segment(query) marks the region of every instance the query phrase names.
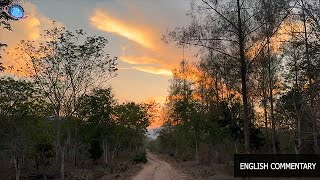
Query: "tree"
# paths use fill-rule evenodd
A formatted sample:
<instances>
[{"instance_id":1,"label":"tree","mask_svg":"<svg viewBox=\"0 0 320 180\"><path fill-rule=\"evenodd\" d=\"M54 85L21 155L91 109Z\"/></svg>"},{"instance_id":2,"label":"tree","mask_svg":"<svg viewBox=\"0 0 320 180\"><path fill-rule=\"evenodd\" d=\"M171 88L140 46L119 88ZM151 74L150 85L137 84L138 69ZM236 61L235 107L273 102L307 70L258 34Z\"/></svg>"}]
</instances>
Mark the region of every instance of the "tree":
<instances>
[{"instance_id":1,"label":"tree","mask_svg":"<svg viewBox=\"0 0 320 180\"><path fill-rule=\"evenodd\" d=\"M144 138L147 132L147 128L150 124L153 114L149 114L149 110L153 106L149 104L140 104L132 102L127 102L116 106L115 111L114 123L115 129L114 139L115 145L113 151L113 157L114 153L118 152L121 146L125 146L131 150L134 146L137 152L138 148L142 146Z\"/></svg>"},{"instance_id":2,"label":"tree","mask_svg":"<svg viewBox=\"0 0 320 180\"><path fill-rule=\"evenodd\" d=\"M317 45L319 41L317 33L319 30L318 26L319 22L318 13L316 10L319 6L318 2L307 1L303 0L295 0L295 10L291 18L291 31L290 31L292 38L286 46L285 56L284 57L290 60L288 64L289 72L293 74L288 76L288 87L289 91L288 95L291 94L293 99L301 99L305 104L302 109L298 108L298 101L292 101L296 112L296 133L295 138L297 153L299 153L299 148L304 140L301 138L301 132L302 124L307 124L306 122L302 122L302 120L312 122L312 128L314 151L315 153L319 152L318 137L317 133L318 125L317 115L316 114L315 109L317 105L316 101L318 81L318 71L316 70L318 65ZM310 119L303 119L303 111L306 111L310 113Z\"/></svg>"},{"instance_id":3,"label":"tree","mask_svg":"<svg viewBox=\"0 0 320 180\"><path fill-rule=\"evenodd\" d=\"M56 28L46 30L42 36L42 40L39 44L29 41L22 41L18 49L22 52L21 56L28 64L28 69L34 81L41 89L54 108L54 112L58 123L57 135L58 149L60 149L61 177L64 179L64 144L61 129L62 121L70 119L79 107L79 98L85 94L90 90L105 82L114 76L117 70L116 66L117 57L111 58L109 54L104 51L107 43L107 39L103 37L85 37L85 33L81 30L77 30L74 32L69 31L64 28Z\"/></svg>"},{"instance_id":4,"label":"tree","mask_svg":"<svg viewBox=\"0 0 320 180\"><path fill-rule=\"evenodd\" d=\"M47 126L38 127L41 123L51 111L51 107L43 101L40 91L32 83L21 80L15 80L11 78L0 78L0 106L1 128L3 140L1 144L5 151L7 147L11 151L16 171L16 179L19 179L21 166L25 163L25 158L27 153L31 154L32 148L38 145L38 143L44 143L49 141L42 141L48 138L49 134L45 133L38 133L36 132L42 128L46 128L46 132L50 132L50 128ZM35 137L33 133L38 134Z\"/></svg>"},{"instance_id":5,"label":"tree","mask_svg":"<svg viewBox=\"0 0 320 180\"><path fill-rule=\"evenodd\" d=\"M248 82L250 79L250 75L252 66L255 62L272 37L277 31L284 19L286 19L290 11L287 8L279 9L280 20L271 31L267 37L259 35L266 21L257 21L257 16L262 13L256 11L255 1L244 1L236 0L224 1L202 0L200 4L193 1L192 11L190 14L192 18L192 24L187 28L179 28L169 33L168 38L164 38L165 41L171 40L176 41L181 45L182 44L192 45L204 48L215 52L215 54L220 54L231 64L237 67L238 79L238 83L241 84L241 89L243 108L243 114L245 141L245 145L247 153L250 153L249 111Z\"/></svg>"},{"instance_id":6,"label":"tree","mask_svg":"<svg viewBox=\"0 0 320 180\"><path fill-rule=\"evenodd\" d=\"M108 149L109 149L108 145L112 134L111 130L113 127L112 117L114 114L114 109L116 105L116 101L111 91L111 87L106 89L95 89L91 94L81 97L81 105L77 112L77 116L85 122L88 129L86 136L88 136L89 141L92 146L90 152L93 159L97 159L103 154L100 154L100 148L103 148L104 161L107 165L108 161ZM75 158L75 165L76 163L76 156Z\"/></svg>"},{"instance_id":7,"label":"tree","mask_svg":"<svg viewBox=\"0 0 320 180\"><path fill-rule=\"evenodd\" d=\"M313 64L311 61L311 57L309 41L309 36L307 24L308 16L307 18L306 8L307 2L304 1L306 0L300 0L302 1L298 1L298 3L301 9L301 14L303 25L303 37L305 49L306 70L306 74L308 81L309 88L310 92L307 94L309 94L311 110L311 119L313 126L313 131L312 129L313 134L314 150L315 154L320 152L318 141L318 128L317 121L315 116L314 109L315 106L314 101L313 82L315 81L314 76L314 69Z\"/></svg>"}]
</instances>

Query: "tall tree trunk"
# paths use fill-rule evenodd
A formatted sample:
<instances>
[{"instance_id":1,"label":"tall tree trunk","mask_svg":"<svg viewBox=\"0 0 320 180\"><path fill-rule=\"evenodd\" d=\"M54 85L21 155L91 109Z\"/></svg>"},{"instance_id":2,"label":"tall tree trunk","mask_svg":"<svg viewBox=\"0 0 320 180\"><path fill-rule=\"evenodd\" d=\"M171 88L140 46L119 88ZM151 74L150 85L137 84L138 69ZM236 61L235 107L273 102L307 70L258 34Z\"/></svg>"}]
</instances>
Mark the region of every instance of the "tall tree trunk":
<instances>
[{"instance_id":1,"label":"tall tree trunk","mask_svg":"<svg viewBox=\"0 0 320 180\"><path fill-rule=\"evenodd\" d=\"M61 111L57 111L58 113L57 112L58 126L58 134L57 132L58 140L58 146L60 153L60 175L62 180L64 180L65 176L64 175L64 149L61 138L61 129L62 119L59 112Z\"/></svg>"},{"instance_id":2,"label":"tall tree trunk","mask_svg":"<svg viewBox=\"0 0 320 180\"><path fill-rule=\"evenodd\" d=\"M18 157L15 156L14 158L15 168L16 176L16 180L19 180L20 176L20 172L19 161Z\"/></svg>"},{"instance_id":3,"label":"tall tree trunk","mask_svg":"<svg viewBox=\"0 0 320 180\"><path fill-rule=\"evenodd\" d=\"M264 117L265 131L267 139L269 139L268 123L268 119L267 106L267 98L266 89L264 89L263 92L263 103Z\"/></svg>"},{"instance_id":4,"label":"tall tree trunk","mask_svg":"<svg viewBox=\"0 0 320 180\"><path fill-rule=\"evenodd\" d=\"M20 172L19 159L17 155L17 149L16 140L14 140L14 150L13 155L15 170L16 176L16 180L19 180L20 176Z\"/></svg>"},{"instance_id":5,"label":"tall tree trunk","mask_svg":"<svg viewBox=\"0 0 320 180\"><path fill-rule=\"evenodd\" d=\"M270 115L272 126L272 133L271 131L272 139L272 146L273 154L276 154L277 152L277 143L276 132L275 127L276 129L275 123L274 112L274 108L273 91L273 82L272 67L271 62L272 60L270 54L270 44L269 39L267 43L268 59L268 73L269 79L268 77L269 83L269 92L270 110Z\"/></svg>"},{"instance_id":6,"label":"tall tree trunk","mask_svg":"<svg viewBox=\"0 0 320 180\"><path fill-rule=\"evenodd\" d=\"M76 122L75 137L75 149L74 162L74 166L77 166L77 160L78 156L77 158L78 154L78 123Z\"/></svg>"},{"instance_id":7,"label":"tall tree trunk","mask_svg":"<svg viewBox=\"0 0 320 180\"><path fill-rule=\"evenodd\" d=\"M64 162L65 156L64 147L62 144L60 148L61 152L61 165L60 163L61 167L60 169L61 173L61 179L64 180L65 178L65 173Z\"/></svg>"},{"instance_id":8,"label":"tall tree trunk","mask_svg":"<svg viewBox=\"0 0 320 180\"><path fill-rule=\"evenodd\" d=\"M213 77L214 79L215 88L216 92L215 93L216 97L216 101L218 105L220 100L219 98L219 94L218 81L218 72L219 66L217 65L216 64L214 68L215 72L215 76L214 74L215 77ZM210 51L210 57L212 62L214 62L213 53L214 52Z\"/></svg>"},{"instance_id":9,"label":"tall tree trunk","mask_svg":"<svg viewBox=\"0 0 320 180\"><path fill-rule=\"evenodd\" d=\"M196 158L196 162L199 163L198 147L198 142L195 129L193 126L193 131L195 142L195 149L196 153L195 151Z\"/></svg>"},{"instance_id":10,"label":"tall tree trunk","mask_svg":"<svg viewBox=\"0 0 320 180\"><path fill-rule=\"evenodd\" d=\"M69 159L71 156L71 133L70 128L68 128L67 133L68 133L67 136L67 155L66 159Z\"/></svg>"},{"instance_id":11,"label":"tall tree trunk","mask_svg":"<svg viewBox=\"0 0 320 180\"><path fill-rule=\"evenodd\" d=\"M301 124L300 113L296 103L296 96L297 90L299 93L298 76L298 72L297 59L295 50L293 55L294 63L294 69L295 75L294 90L293 99L293 103L296 113L296 120L295 124L296 128L295 133L295 141L294 139L295 145L295 150L296 154L300 154L300 150L302 142L301 139Z\"/></svg>"},{"instance_id":12,"label":"tall tree trunk","mask_svg":"<svg viewBox=\"0 0 320 180\"><path fill-rule=\"evenodd\" d=\"M104 140L103 144L104 156L104 161L107 166L108 163L108 144L107 140Z\"/></svg>"},{"instance_id":13,"label":"tall tree trunk","mask_svg":"<svg viewBox=\"0 0 320 180\"><path fill-rule=\"evenodd\" d=\"M296 154L300 154L300 150L302 142L301 139L301 121L299 116L301 115L297 114L296 120L296 124L295 139L295 150ZM298 110L296 109L296 113L299 113L297 112Z\"/></svg>"},{"instance_id":14,"label":"tall tree trunk","mask_svg":"<svg viewBox=\"0 0 320 180\"><path fill-rule=\"evenodd\" d=\"M238 147L236 139L234 142L235 152L235 154L238 154Z\"/></svg>"},{"instance_id":15,"label":"tall tree trunk","mask_svg":"<svg viewBox=\"0 0 320 180\"><path fill-rule=\"evenodd\" d=\"M276 154L277 152L277 148L276 131L275 120L274 115L273 94L272 82L271 81L273 80L269 80L269 86L270 86L272 87L269 87L270 99L270 115L272 126L272 144L273 154Z\"/></svg>"},{"instance_id":16,"label":"tall tree trunk","mask_svg":"<svg viewBox=\"0 0 320 180\"><path fill-rule=\"evenodd\" d=\"M241 78L242 90L243 110L244 131L245 143L245 149L248 154L250 153L250 134L248 114L248 103L247 84L247 64L245 54L245 48L243 31L241 15L241 7L240 0L237 0L237 6L238 22L238 26L239 46L240 55L241 71Z\"/></svg>"},{"instance_id":17,"label":"tall tree trunk","mask_svg":"<svg viewBox=\"0 0 320 180\"><path fill-rule=\"evenodd\" d=\"M309 53L309 48L308 35L306 21L307 21L305 12L306 8L304 2L304 0L301 0L302 7L302 11L304 30L304 37L306 52L305 50L306 55L307 65L307 73L309 84L309 93L311 104L311 118L313 129L312 127L313 135L314 151L317 155L319 152L319 147L317 137L318 132L317 121L315 117L314 116L314 97L312 89L312 83L313 79L312 75L311 64Z\"/></svg>"},{"instance_id":18,"label":"tall tree trunk","mask_svg":"<svg viewBox=\"0 0 320 180\"><path fill-rule=\"evenodd\" d=\"M60 118L59 120L58 116L56 116L56 125L57 131L55 145L55 163L58 164L60 160L59 156L60 154Z\"/></svg>"},{"instance_id":19,"label":"tall tree trunk","mask_svg":"<svg viewBox=\"0 0 320 180\"><path fill-rule=\"evenodd\" d=\"M218 80L218 72L216 72L216 76L214 82L215 80L214 85L215 83L216 95L216 101L218 105L220 101L219 97L219 93Z\"/></svg>"},{"instance_id":20,"label":"tall tree trunk","mask_svg":"<svg viewBox=\"0 0 320 180\"><path fill-rule=\"evenodd\" d=\"M261 87L262 91L262 100L263 112L264 122L264 126L266 131L266 135L267 139L269 139L268 124L268 120L267 103L267 85L266 78L267 80L266 75L265 66L263 63L262 68L262 89Z\"/></svg>"}]
</instances>

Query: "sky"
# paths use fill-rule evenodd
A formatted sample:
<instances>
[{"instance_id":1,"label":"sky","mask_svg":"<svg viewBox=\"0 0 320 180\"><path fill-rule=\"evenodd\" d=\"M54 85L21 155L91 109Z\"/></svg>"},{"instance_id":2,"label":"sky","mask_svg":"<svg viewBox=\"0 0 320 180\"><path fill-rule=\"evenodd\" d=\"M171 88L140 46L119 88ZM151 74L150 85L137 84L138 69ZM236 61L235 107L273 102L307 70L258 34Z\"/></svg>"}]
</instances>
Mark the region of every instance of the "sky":
<instances>
[{"instance_id":1,"label":"sky","mask_svg":"<svg viewBox=\"0 0 320 180\"><path fill-rule=\"evenodd\" d=\"M172 75L171 70L176 67L182 58L182 49L179 49L172 44L165 44L161 39L161 35L170 30L188 24L189 19L186 15L190 5L189 0L81 0L20 0L28 16L26 20L12 22L12 32L7 31L0 29L0 40L9 45L8 51L14 51L15 46L23 39L38 40L42 31L51 28L53 19L57 25L65 26L68 30L82 29L90 36L96 35L105 36L108 40L107 51L113 56L119 57L118 76L108 82L113 89L116 96L120 102L129 101L143 102L149 100L155 100L160 103L164 102L167 95L167 91L170 79ZM14 61L8 57L4 59L4 65L24 66L21 62Z\"/></svg>"}]
</instances>

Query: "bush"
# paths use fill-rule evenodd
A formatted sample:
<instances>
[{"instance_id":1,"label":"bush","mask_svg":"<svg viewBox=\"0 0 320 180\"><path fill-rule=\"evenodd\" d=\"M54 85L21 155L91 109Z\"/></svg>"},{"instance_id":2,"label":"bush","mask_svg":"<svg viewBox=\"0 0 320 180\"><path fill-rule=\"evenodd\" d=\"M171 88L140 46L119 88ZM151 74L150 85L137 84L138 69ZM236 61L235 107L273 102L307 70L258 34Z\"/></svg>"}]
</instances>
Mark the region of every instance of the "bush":
<instances>
[{"instance_id":1,"label":"bush","mask_svg":"<svg viewBox=\"0 0 320 180\"><path fill-rule=\"evenodd\" d=\"M132 158L133 163L145 163L149 160L147 158L146 151L144 150L142 151L140 151L134 154Z\"/></svg>"}]
</instances>

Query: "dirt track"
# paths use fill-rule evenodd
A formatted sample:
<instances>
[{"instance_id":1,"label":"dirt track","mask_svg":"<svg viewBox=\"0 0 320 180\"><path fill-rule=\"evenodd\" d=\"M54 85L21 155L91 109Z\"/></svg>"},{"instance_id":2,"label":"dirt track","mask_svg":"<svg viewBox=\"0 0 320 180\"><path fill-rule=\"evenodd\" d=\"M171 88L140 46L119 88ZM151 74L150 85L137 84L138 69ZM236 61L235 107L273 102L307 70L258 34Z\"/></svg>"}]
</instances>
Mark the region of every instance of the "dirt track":
<instances>
[{"instance_id":1,"label":"dirt track","mask_svg":"<svg viewBox=\"0 0 320 180\"><path fill-rule=\"evenodd\" d=\"M171 165L166 162L161 160L155 155L150 152L147 152L148 161L144 166L143 170L135 177L134 176L133 180L187 180L192 179L187 176L187 175L177 172Z\"/></svg>"}]
</instances>

